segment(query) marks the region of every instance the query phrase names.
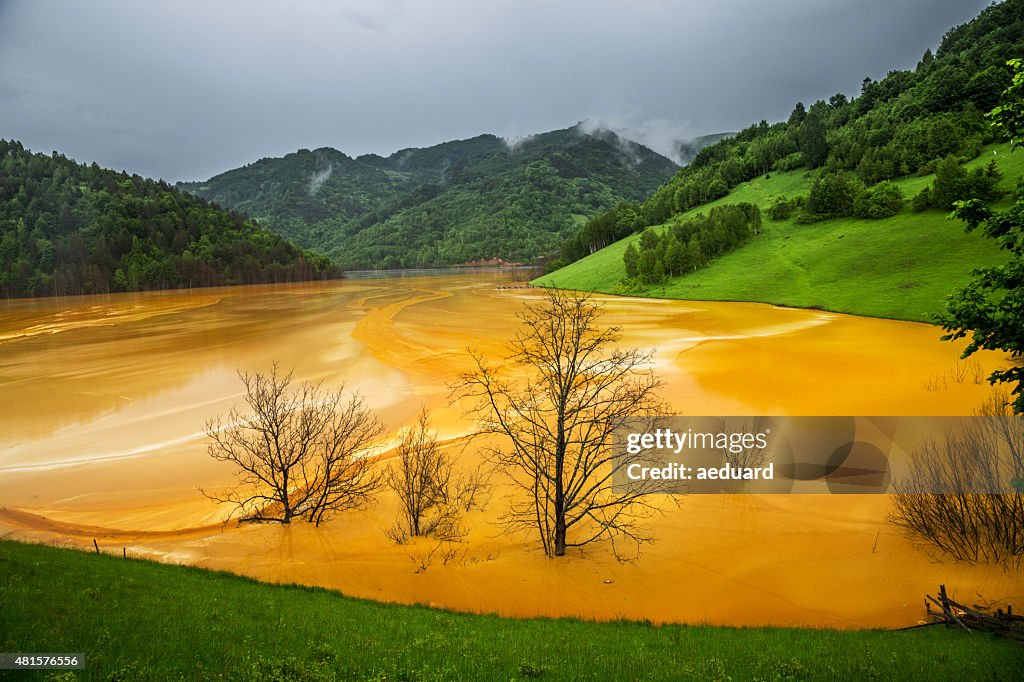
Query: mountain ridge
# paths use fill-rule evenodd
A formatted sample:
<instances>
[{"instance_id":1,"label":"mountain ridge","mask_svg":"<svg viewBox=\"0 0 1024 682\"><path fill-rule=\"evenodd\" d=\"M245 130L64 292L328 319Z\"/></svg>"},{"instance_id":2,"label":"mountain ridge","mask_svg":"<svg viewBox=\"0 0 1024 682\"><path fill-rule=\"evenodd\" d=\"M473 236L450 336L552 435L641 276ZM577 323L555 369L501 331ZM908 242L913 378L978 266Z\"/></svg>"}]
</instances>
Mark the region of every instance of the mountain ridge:
<instances>
[{"instance_id":1,"label":"mountain ridge","mask_svg":"<svg viewBox=\"0 0 1024 682\"><path fill-rule=\"evenodd\" d=\"M532 261L555 252L580 221L625 200L641 200L678 170L678 164L645 146L605 129L591 130L579 125L509 141L489 133L426 147L400 149L387 156L365 154L354 158L332 148L301 149L281 157L267 157L201 181L176 183L178 188L253 217L262 225L303 246L328 254L347 268L433 267L496 257L509 261Z\"/></svg>"}]
</instances>

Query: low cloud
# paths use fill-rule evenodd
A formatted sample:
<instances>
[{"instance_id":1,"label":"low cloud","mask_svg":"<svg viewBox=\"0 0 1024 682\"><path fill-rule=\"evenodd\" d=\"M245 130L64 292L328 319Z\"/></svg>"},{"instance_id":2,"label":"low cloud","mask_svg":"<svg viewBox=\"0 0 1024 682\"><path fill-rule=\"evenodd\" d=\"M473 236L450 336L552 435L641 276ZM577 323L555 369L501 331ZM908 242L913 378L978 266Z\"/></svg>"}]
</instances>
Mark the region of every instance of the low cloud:
<instances>
[{"instance_id":1,"label":"low cloud","mask_svg":"<svg viewBox=\"0 0 1024 682\"><path fill-rule=\"evenodd\" d=\"M680 144L692 140L695 136L693 129L688 121L662 118L652 118L637 122L627 119L612 119L588 118L576 125L579 131L586 134L594 134L604 130L613 132L625 140L620 141L619 145L623 152L636 158L636 151L631 149L628 141L633 141L649 148L678 163L686 161L680 155Z\"/></svg>"},{"instance_id":2,"label":"low cloud","mask_svg":"<svg viewBox=\"0 0 1024 682\"><path fill-rule=\"evenodd\" d=\"M333 164L328 164L326 168L315 172L311 174L309 184L309 195L315 195L326 181L330 178L333 172Z\"/></svg>"},{"instance_id":3,"label":"low cloud","mask_svg":"<svg viewBox=\"0 0 1024 682\"><path fill-rule=\"evenodd\" d=\"M532 140L536 136L532 134L520 135L501 138L510 153L515 153L523 145Z\"/></svg>"}]
</instances>

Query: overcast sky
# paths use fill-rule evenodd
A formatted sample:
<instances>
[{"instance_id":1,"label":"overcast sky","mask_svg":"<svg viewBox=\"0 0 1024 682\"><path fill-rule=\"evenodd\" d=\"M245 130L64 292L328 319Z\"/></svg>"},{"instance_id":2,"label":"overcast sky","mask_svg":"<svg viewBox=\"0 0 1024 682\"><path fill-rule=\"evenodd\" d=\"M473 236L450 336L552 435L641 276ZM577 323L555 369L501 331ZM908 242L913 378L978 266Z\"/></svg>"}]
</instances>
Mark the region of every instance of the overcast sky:
<instances>
[{"instance_id":1,"label":"overcast sky","mask_svg":"<svg viewBox=\"0 0 1024 682\"><path fill-rule=\"evenodd\" d=\"M488 133L509 137L567 127L581 120L600 121L666 153L670 139L738 129L762 119L784 120L797 99L809 103L839 92L855 95L864 76L879 78L892 68L912 68L927 47L935 48L946 30L975 16L988 0L597 0L565 2L550 0L306 0L302 2L221 1L0 0L0 138L16 138L35 151L57 150L75 159L171 180L201 179L265 156L280 156L301 147L331 146L353 155L390 152Z\"/></svg>"}]
</instances>

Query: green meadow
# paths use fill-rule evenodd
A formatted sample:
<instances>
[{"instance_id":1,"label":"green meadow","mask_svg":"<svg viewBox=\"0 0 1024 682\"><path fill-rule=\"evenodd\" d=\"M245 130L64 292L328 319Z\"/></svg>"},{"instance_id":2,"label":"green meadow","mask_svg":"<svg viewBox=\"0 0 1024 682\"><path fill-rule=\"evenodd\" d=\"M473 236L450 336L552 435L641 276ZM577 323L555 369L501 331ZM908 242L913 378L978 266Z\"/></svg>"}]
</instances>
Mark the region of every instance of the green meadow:
<instances>
[{"instance_id":1,"label":"green meadow","mask_svg":"<svg viewBox=\"0 0 1024 682\"><path fill-rule=\"evenodd\" d=\"M1018 679L1024 660L1024 645L983 634L933 627L907 631L845 631L778 628L730 628L621 622L599 623L565 619L510 619L364 601L322 589L264 584L226 573L0 540L0 649L17 653L85 653L85 671L0 672L2 679L177 680L617 680L755 680L876 679L981 680Z\"/></svg>"},{"instance_id":2,"label":"green meadow","mask_svg":"<svg viewBox=\"0 0 1024 682\"><path fill-rule=\"evenodd\" d=\"M774 221L767 217L767 208L776 197L791 197L809 192L810 174L801 170L784 173L773 173L739 185L727 196L681 215L681 220L720 204L747 202L759 204L764 217L762 233L750 242L693 273L671 278L662 285L626 290L620 284L625 276L623 254L629 242L640 239L636 233L564 268L535 280L534 284L590 291L672 299L762 302L795 307L812 307L860 315L928 322L941 309L948 294L968 281L972 269L1006 259L991 239L965 232L964 224L935 209L912 213L910 199L933 181L933 175L897 180L905 196L904 207L894 216L881 220L835 219L808 225L795 225L793 219ZM995 159L1004 176L1000 189L1010 192L1024 171L1024 152L1011 153L1009 144L987 146L979 157L965 165L971 169Z\"/></svg>"}]
</instances>

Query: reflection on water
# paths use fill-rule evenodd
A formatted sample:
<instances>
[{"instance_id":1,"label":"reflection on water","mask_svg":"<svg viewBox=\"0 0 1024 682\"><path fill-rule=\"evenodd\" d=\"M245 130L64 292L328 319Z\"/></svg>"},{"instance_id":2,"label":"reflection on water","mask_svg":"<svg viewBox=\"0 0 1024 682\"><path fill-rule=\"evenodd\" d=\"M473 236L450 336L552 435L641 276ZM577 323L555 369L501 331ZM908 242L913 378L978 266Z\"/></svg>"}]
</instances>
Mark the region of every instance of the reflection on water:
<instances>
[{"instance_id":1,"label":"reflection on water","mask_svg":"<svg viewBox=\"0 0 1024 682\"><path fill-rule=\"evenodd\" d=\"M921 595L942 579L1001 596L1015 589L1003 573L933 564L886 524L886 498L691 497L656 522L656 543L635 567L617 566L600 552L584 560L548 561L529 551L528 539L503 535L493 523L501 511L499 494L488 510L470 515L471 542L461 562L414 573L410 557L429 548L393 546L383 536L397 509L386 494L373 510L345 515L324 528L221 527L222 512L196 491L230 485L232 470L206 457L203 424L242 400L236 371L267 371L274 361L305 378L360 391L394 433L426 405L442 438L455 439L473 431L462 404L449 404L449 384L468 368L468 346L496 358L517 327L516 313L539 293L517 286L533 275L513 268L472 273L461 269L450 275L353 278L336 282L5 302L0 305L0 503L0 531L31 539L91 543L92 538L147 555L170 557L272 579L325 585L365 597L436 603L464 609L513 613L741 623L784 623L845 626L913 624L919 616ZM936 327L753 304L655 301L601 296L608 323L622 327L622 344L658 349L654 360L676 414L876 415L969 414L988 388L971 380L935 382L957 362L958 347L940 341ZM475 444L457 451L465 466L480 465ZM989 371L1003 360L991 355L982 360ZM668 578L676 588L658 588Z\"/></svg>"}]
</instances>

